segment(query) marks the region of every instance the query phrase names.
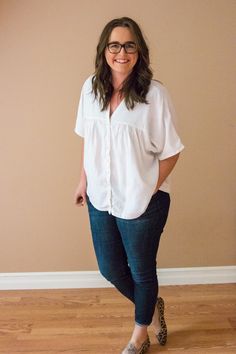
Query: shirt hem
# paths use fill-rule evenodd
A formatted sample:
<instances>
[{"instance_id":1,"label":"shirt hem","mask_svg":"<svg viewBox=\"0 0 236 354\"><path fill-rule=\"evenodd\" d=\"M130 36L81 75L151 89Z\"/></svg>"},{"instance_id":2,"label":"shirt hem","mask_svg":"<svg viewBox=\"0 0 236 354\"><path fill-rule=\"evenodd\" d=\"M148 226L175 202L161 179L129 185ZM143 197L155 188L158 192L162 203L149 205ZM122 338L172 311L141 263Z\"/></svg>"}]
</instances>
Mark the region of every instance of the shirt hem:
<instances>
[{"instance_id":1,"label":"shirt hem","mask_svg":"<svg viewBox=\"0 0 236 354\"><path fill-rule=\"evenodd\" d=\"M146 210L150 202L152 197L153 197L153 194L151 195L147 204L145 208L136 216L131 216L127 217L126 215L120 214L117 213L112 211L110 213L108 208L104 209L102 209L96 206L96 202L95 205L92 200L90 198L88 194L87 195L88 197L90 202L93 206L96 209L100 211L108 212L109 214L115 217L117 217L121 219L128 220L136 219L140 217ZM162 190L164 192L170 193L169 192L166 187L165 189L163 186L163 188L159 188L159 190Z\"/></svg>"}]
</instances>

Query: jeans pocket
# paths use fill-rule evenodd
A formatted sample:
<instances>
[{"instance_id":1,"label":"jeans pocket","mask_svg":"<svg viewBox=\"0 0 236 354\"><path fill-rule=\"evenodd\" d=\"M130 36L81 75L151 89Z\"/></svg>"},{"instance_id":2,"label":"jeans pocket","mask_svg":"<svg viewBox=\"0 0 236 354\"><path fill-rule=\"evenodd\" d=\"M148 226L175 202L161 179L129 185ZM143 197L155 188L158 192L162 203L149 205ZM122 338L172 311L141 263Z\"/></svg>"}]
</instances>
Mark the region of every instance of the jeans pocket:
<instances>
[{"instance_id":1,"label":"jeans pocket","mask_svg":"<svg viewBox=\"0 0 236 354\"><path fill-rule=\"evenodd\" d=\"M139 217L140 219L151 218L149 219L155 218L156 214L157 216L159 212L159 203L158 205L157 201L159 198L159 191L157 191L157 192L153 194L145 211Z\"/></svg>"},{"instance_id":2,"label":"jeans pocket","mask_svg":"<svg viewBox=\"0 0 236 354\"><path fill-rule=\"evenodd\" d=\"M170 197L169 193L163 191L159 191L159 193L156 198L155 202L157 206L158 212L162 217L163 227L165 226L168 217L170 205Z\"/></svg>"}]
</instances>

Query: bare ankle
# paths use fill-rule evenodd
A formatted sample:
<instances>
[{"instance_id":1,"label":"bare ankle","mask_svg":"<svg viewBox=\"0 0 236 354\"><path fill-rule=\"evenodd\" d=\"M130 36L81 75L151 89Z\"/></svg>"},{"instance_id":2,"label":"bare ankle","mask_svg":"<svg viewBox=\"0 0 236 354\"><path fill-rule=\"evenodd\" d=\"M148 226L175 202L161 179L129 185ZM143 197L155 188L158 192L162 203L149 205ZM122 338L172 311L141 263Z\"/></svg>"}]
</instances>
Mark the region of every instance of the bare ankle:
<instances>
[{"instance_id":1,"label":"bare ankle","mask_svg":"<svg viewBox=\"0 0 236 354\"><path fill-rule=\"evenodd\" d=\"M135 346L140 346L147 338L148 334L147 330L148 326L141 326L137 324L136 323L132 334L131 341L131 342L135 344Z\"/></svg>"}]
</instances>

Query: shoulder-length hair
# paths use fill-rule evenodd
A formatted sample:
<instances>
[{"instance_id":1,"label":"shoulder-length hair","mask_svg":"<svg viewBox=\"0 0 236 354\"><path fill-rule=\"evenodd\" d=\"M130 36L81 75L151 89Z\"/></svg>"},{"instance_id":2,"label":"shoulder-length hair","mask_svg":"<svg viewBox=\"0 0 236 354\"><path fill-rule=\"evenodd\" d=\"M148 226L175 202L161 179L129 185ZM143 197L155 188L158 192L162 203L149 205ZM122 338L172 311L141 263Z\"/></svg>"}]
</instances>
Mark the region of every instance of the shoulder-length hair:
<instances>
[{"instance_id":1,"label":"shoulder-length hair","mask_svg":"<svg viewBox=\"0 0 236 354\"><path fill-rule=\"evenodd\" d=\"M105 50L107 46L111 32L116 27L127 27L131 32L137 45L138 55L137 61L132 71L123 83L123 84L119 94L124 96L125 103L128 109L133 109L136 103L148 103L146 98L153 74L150 66L149 50L139 26L135 21L128 17L121 17L123 18L114 19L105 26L102 32L97 46L97 50L95 62L95 71L92 80L92 90L96 99L98 97L102 112L107 109L113 93L112 77L110 68L105 57Z\"/></svg>"}]
</instances>

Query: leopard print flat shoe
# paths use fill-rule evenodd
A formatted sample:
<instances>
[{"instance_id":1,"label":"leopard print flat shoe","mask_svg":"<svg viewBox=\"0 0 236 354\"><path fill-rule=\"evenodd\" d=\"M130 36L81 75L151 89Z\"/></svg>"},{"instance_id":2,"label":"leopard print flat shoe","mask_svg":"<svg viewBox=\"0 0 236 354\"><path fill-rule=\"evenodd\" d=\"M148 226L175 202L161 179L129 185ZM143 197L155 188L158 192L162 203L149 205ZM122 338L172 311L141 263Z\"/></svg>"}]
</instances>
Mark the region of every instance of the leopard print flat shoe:
<instances>
[{"instance_id":1,"label":"leopard print flat shoe","mask_svg":"<svg viewBox=\"0 0 236 354\"><path fill-rule=\"evenodd\" d=\"M148 349L150 346L150 342L149 335L146 340L143 343L139 349L136 348L133 343L129 342L125 349L123 350L121 354L142 354L146 353Z\"/></svg>"},{"instance_id":2,"label":"leopard print flat shoe","mask_svg":"<svg viewBox=\"0 0 236 354\"><path fill-rule=\"evenodd\" d=\"M157 299L157 304L156 304L158 311L159 315L159 319L161 328L159 332L156 335L156 337L160 345L165 345L167 341L167 328L164 316L164 307L165 307L163 298L159 297Z\"/></svg>"}]
</instances>

